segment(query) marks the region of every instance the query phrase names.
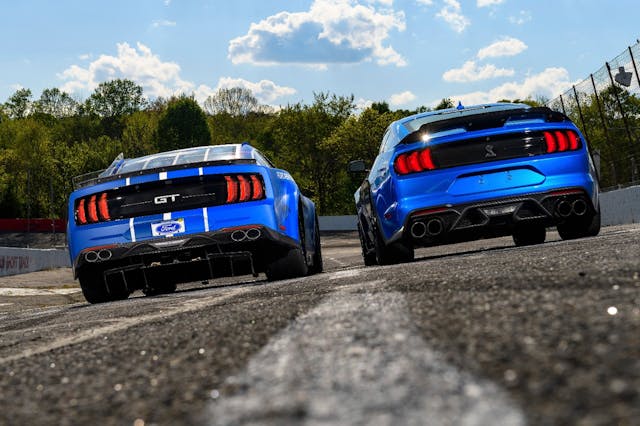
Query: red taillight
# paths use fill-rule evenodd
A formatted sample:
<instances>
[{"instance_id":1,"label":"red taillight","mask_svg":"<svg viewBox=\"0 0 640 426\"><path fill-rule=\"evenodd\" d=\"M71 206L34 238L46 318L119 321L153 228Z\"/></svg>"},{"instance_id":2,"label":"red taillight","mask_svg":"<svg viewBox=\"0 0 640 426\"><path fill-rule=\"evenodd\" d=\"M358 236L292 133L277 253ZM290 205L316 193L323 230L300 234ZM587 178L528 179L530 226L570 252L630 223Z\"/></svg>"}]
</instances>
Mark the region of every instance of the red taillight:
<instances>
[{"instance_id":1,"label":"red taillight","mask_svg":"<svg viewBox=\"0 0 640 426\"><path fill-rule=\"evenodd\" d=\"M544 132L544 136L546 144L546 147L547 153L552 153L556 151L556 143L554 135L550 132Z\"/></svg>"},{"instance_id":2,"label":"red taillight","mask_svg":"<svg viewBox=\"0 0 640 426\"><path fill-rule=\"evenodd\" d=\"M81 224L86 224L87 220L85 208L85 199L83 198L79 200L77 211L77 221Z\"/></svg>"},{"instance_id":3,"label":"red taillight","mask_svg":"<svg viewBox=\"0 0 640 426\"><path fill-rule=\"evenodd\" d=\"M420 164L423 168L427 170L431 170L435 169L435 167L431 156L431 152L430 149L426 149L422 151L421 151L419 155Z\"/></svg>"},{"instance_id":4,"label":"red taillight","mask_svg":"<svg viewBox=\"0 0 640 426\"><path fill-rule=\"evenodd\" d=\"M98 222L98 218L96 200L96 195L92 195L89 202L88 207L88 218L90 222Z\"/></svg>"},{"instance_id":5,"label":"red taillight","mask_svg":"<svg viewBox=\"0 0 640 426\"><path fill-rule=\"evenodd\" d=\"M250 196L251 188L250 182L243 176L238 174L237 178L240 184L240 197L239 201L243 202L249 200Z\"/></svg>"},{"instance_id":6,"label":"red taillight","mask_svg":"<svg viewBox=\"0 0 640 426\"><path fill-rule=\"evenodd\" d=\"M568 130L558 130L556 131L545 131L543 134L545 141L547 153L561 152L578 150L581 146L579 137L576 132Z\"/></svg>"},{"instance_id":7,"label":"red taillight","mask_svg":"<svg viewBox=\"0 0 640 426\"><path fill-rule=\"evenodd\" d=\"M396 172L401 175L412 173L422 172L426 170L433 170L436 168L431 155L431 150L427 148L428 149L419 150L407 153L400 154L396 159L394 165Z\"/></svg>"},{"instance_id":8,"label":"red taillight","mask_svg":"<svg viewBox=\"0 0 640 426\"><path fill-rule=\"evenodd\" d=\"M397 173L401 175L404 175L409 173L409 169L407 165L406 158L406 154L401 154L396 158L395 163L395 168Z\"/></svg>"},{"instance_id":9,"label":"red taillight","mask_svg":"<svg viewBox=\"0 0 640 426\"><path fill-rule=\"evenodd\" d=\"M232 203L237 201L238 193L237 184L234 179L230 176L225 176L226 183L227 187L227 197L226 202L228 203Z\"/></svg>"},{"instance_id":10,"label":"red taillight","mask_svg":"<svg viewBox=\"0 0 640 426\"><path fill-rule=\"evenodd\" d=\"M108 208L107 199L107 193L102 193L99 200L98 205L98 212L101 219L102 220L106 221L110 220L110 216Z\"/></svg>"},{"instance_id":11,"label":"red taillight","mask_svg":"<svg viewBox=\"0 0 640 426\"><path fill-rule=\"evenodd\" d=\"M253 200L257 200L263 198L264 194L264 192L262 184L260 180L256 175L251 175L252 191L252 198Z\"/></svg>"},{"instance_id":12,"label":"red taillight","mask_svg":"<svg viewBox=\"0 0 640 426\"><path fill-rule=\"evenodd\" d=\"M563 152L567 150L569 146L567 135L564 132L560 131L556 131L555 134L556 138L558 142L558 151Z\"/></svg>"}]
</instances>

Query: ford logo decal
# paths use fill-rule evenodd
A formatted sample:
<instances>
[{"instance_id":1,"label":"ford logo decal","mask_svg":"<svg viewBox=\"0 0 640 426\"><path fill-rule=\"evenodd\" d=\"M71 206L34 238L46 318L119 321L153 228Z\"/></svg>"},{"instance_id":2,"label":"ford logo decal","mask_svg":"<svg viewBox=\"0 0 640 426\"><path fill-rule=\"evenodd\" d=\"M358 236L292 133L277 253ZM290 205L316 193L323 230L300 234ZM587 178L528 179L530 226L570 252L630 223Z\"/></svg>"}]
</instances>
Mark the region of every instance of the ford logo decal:
<instances>
[{"instance_id":1,"label":"ford logo decal","mask_svg":"<svg viewBox=\"0 0 640 426\"><path fill-rule=\"evenodd\" d=\"M174 233L180 230L180 224L178 223L169 223L167 224L163 224L158 227L157 231L161 233Z\"/></svg>"}]
</instances>

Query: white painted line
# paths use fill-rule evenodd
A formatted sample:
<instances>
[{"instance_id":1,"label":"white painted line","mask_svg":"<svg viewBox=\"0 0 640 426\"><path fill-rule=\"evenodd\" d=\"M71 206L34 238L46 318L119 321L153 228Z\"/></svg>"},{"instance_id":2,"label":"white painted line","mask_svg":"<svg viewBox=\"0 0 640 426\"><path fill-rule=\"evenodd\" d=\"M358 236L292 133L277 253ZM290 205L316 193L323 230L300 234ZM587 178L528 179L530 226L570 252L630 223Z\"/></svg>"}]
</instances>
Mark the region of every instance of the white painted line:
<instances>
[{"instance_id":1,"label":"white painted line","mask_svg":"<svg viewBox=\"0 0 640 426\"><path fill-rule=\"evenodd\" d=\"M313 310L301 316L268 342L262 350L251 358L245 371L226 380L226 384L237 391L235 395L221 397L215 388L210 395L216 395L204 414L211 424L249 424L366 425L487 425L494 424L519 426L525 424L524 416L505 391L489 381L478 378L447 363L444 357L430 348L415 329L407 313L407 302L401 293L352 294L346 291L340 291L329 297Z\"/></svg>"},{"instance_id":2,"label":"white painted line","mask_svg":"<svg viewBox=\"0 0 640 426\"><path fill-rule=\"evenodd\" d=\"M28 357L64 347L80 343L106 335L125 330L132 327L138 327L144 323L161 320L176 315L200 310L250 290L243 288L229 290L226 294L202 297L197 299L185 299L182 305L174 306L182 300L177 297L173 298L174 304L166 309L152 314L132 317L111 318L113 323L105 326L93 328L89 328L74 335L62 337L47 343L4 358L0 358L0 365L12 361ZM95 309L101 309L101 306L94 306Z\"/></svg>"},{"instance_id":3,"label":"white painted line","mask_svg":"<svg viewBox=\"0 0 640 426\"><path fill-rule=\"evenodd\" d=\"M338 259L331 257L329 257L330 260L336 262L339 266L343 267L348 265L347 264Z\"/></svg>"},{"instance_id":4,"label":"white painted line","mask_svg":"<svg viewBox=\"0 0 640 426\"><path fill-rule=\"evenodd\" d=\"M79 293L81 290L77 288L63 288L53 289L31 288L0 288L0 296L41 296L48 295L48 296L56 294L59 295L66 295L70 294Z\"/></svg>"}]
</instances>

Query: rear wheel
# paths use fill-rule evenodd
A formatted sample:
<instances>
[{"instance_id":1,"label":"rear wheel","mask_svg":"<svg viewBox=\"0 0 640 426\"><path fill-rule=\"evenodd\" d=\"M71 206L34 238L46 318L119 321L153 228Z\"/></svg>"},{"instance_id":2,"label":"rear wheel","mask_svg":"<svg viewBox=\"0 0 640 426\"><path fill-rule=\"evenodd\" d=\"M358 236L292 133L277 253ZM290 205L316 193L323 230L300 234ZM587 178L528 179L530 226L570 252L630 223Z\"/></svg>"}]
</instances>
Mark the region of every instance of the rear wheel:
<instances>
[{"instance_id":1,"label":"rear wheel","mask_svg":"<svg viewBox=\"0 0 640 426\"><path fill-rule=\"evenodd\" d=\"M285 255L275 259L267 266L266 273L267 279L271 281L306 276L308 269L306 262L305 257L301 249L297 248L288 251Z\"/></svg>"},{"instance_id":2,"label":"rear wheel","mask_svg":"<svg viewBox=\"0 0 640 426\"><path fill-rule=\"evenodd\" d=\"M514 231L512 236L514 243L518 246L524 246L540 244L544 243L546 236L546 229L544 225L531 225L527 226L517 227Z\"/></svg>"},{"instance_id":3,"label":"rear wheel","mask_svg":"<svg viewBox=\"0 0 640 426\"><path fill-rule=\"evenodd\" d=\"M123 278L119 280L117 275L107 283L104 277L102 270L93 270L80 272L78 277L83 294L86 300L91 304L127 299L130 293Z\"/></svg>"},{"instance_id":4,"label":"rear wheel","mask_svg":"<svg viewBox=\"0 0 640 426\"><path fill-rule=\"evenodd\" d=\"M601 227L601 216L599 207L597 213L592 216L573 218L564 223L557 225L557 230L560 236L563 240L567 240L594 236L598 235Z\"/></svg>"},{"instance_id":5,"label":"rear wheel","mask_svg":"<svg viewBox=\"0 0 640 426\"><path fill-rule=\"evenodd\" d=\"M369 252L368 246L365 239L366 237L363 231L362 232L362 227L360 221L358 221L358 233L361 246L362 255L364 262L365 266L372 266L377 264L376 255L375 250Z\"/></svg>"},{"instance_id":6,"label":"rear wheel","mask_svg":"<svg viewBox=\"0 0 640 426\"><path fill-rule=\"evenodd\" d=\"M376 240L374 244L375 248L375 256L376 262L380 265L387 265L414 261L414 248L401 241L399 241L386 245L383 240L379 232L376 229Z\"/></svg>"},{"instance_id":7,"label":"rear wheel","mask_svg":"<svg viewBox=\"0 0 640 426\"><path fill-rule=\"evenodd\" d=\"M318 220L317 214L315 217L315 231L314 248L314 252L312 260L312 265L309 269L309 274L315 274L323 272L323 263L321 249L321 245Z\"/></svg>"}]
</instances>

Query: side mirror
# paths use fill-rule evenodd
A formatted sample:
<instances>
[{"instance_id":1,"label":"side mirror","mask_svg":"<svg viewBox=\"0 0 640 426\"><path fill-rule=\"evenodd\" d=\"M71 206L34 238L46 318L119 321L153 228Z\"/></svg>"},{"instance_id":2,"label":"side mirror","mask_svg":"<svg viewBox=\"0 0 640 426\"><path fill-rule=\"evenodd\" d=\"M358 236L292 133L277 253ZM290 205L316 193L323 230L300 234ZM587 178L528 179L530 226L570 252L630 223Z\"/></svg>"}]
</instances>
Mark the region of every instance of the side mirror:
<instances>
[{"instance_id":1,"label":"side mirror","mask_svg":"<svg viewBox=\"0 0 640 426\"><path fill-rule=\"evenodd\" d=\"M361 173L366 172L368 171L365 164L364 160L355 160L348 163L348 172L351 173Z\"/></svg>"}]
</instances>

